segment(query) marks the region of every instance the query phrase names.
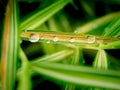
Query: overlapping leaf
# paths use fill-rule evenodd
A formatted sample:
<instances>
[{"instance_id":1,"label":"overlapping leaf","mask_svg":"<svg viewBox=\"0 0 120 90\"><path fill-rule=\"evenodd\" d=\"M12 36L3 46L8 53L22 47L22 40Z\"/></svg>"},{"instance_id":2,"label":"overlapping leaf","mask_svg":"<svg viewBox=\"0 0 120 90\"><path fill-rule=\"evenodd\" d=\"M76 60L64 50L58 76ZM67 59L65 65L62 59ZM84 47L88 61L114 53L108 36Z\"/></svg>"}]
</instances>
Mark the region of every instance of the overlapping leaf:
<instances>
[{"instance_id":1,"label":"overlapping leaf","mask_svg":"<svg viewBox=\"0 0 120 90\"><path fill-rule=\"evenodd\" d=\"M8 0L8 4L6 10L6 16L4 28L4 33L3 37L2 50L1 60L2 66L2 89L5 90L13 90L13 89L15 85L14 82L15 84L16 73L16 69L18 57L19 45L19 36L18 21L18 10L16 0Z\"/></svg>"},{"instance_id":2,"label":"overlapping leaf","mask_svg":"<svg viewBox=\"0 0 120 90\"><path fill-rule=\"evenodd\" d=\"M33 71L48 77L52 79L59 80L67 82L74 84L86 86L86 85L89 86L100 87L105 88L116 89L120 89L120 81L119 83L120 77L120 73L116 71L109 71L97 69L95 69L88 67L77 66L71 65L62 64L52 63L40 63L38 64L32 64L32 67Z\"/></svg>"}]
</instances>

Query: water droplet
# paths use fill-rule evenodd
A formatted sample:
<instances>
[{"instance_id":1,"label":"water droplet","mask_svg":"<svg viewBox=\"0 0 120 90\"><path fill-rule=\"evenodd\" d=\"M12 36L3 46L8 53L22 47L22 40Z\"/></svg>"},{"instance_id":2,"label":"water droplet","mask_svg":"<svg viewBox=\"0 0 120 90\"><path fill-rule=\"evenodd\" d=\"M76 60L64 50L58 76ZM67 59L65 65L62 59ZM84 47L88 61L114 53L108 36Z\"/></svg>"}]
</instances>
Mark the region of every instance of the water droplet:
<instances>
[{"instance_id":1,"label":"water droplet","mask_svg":"<svg viewBox=\"0 0 120 90\"><path fill-rule=\"evenodd\" d=\"M32 42L38 42L39 40L39 34L32 33L30 36L30 37L29 41Z\"/></svg>"},{"instance_id":2,"label":"water droplet","mask_svg":"<svg viewBox=\"0 0 120 90\"><path fill-rule=\"evenodd\" d=\"M49 39L46 43L50 43Z\"/></svg>"},{"instance_id":3,"label":"water droplet","mask_svg":"<svg viewBox=\"0 0 120 90\"><path fill-rule=\"evenodd\" d=\"M87 37L88 41L88 43L94 43L95 41L95 36L90 35L90 36Z\"/></svg>"},{"instance_id":4,"label":"water droplet","mask_svg":"<svg viewBox=\"0 0 120 90\"><path fill-rule=\"evenodd\" d=\"M74 42L75 40L72 36L70 39L70 42Z\"/></svg>"},{"instance_id":5,"label":"water droplet","mask_svg":"<svg viewBox=\"0 0 120 90\"><path fill-rule=\"evenodd\" d=\"M60 39L59 38L55 36L53 40L55 42L56 42Z\"/></svg>"}]
</instances>

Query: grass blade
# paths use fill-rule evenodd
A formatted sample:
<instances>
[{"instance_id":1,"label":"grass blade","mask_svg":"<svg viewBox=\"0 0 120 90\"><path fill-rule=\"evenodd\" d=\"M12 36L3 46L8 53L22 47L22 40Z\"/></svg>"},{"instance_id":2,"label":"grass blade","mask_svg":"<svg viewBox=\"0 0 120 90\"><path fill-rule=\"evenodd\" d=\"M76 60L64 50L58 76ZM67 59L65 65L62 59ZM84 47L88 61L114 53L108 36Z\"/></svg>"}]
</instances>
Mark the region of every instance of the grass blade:
<instances>
[{"instance_id":1,"label":"grass blade","mask_svg":"<svg viewBox=\"0 0 120 90\"><path fill-rule=\"evenodd\" d=\"M120 73L117 71L110 71L91 68L80 66L68 65L64 64L50 63L40 63L38 64L32 64L32 69L36 72L45 76L47 76L53 80L53 79L56 80L61 80L65 82L68 82L74 84L86 86L86 85L88 86L105 88L116 89L120 89Z\"/></svg>"},{"instance_id":2,"label":"grass blade","mask_svg":"<svg viewBox=\"0 0 120 90\"><path fill-rule=\"evenodd\" d=\"M107 56L104 50L103 49L99 49L95 58L93 66L96 68L103 69L108 69L108 63Z\"/></svg>"},{"instance_id":3,"label":"grass blade","mask_svg":"<svg viewBox=\"0 0 120 90\"><path fill-rule=\"evenodd\" d=\"M46 56L42 57L43 58L38 58L30 62L32 63L36 64L34 63L39 63L44 61L45 63L45 61L50 62L55 62L63 59L69 56L73 53L73 50L62 50L64 51L60 51L56 53Z\"/></svg>"},{"instance_id":4,"label":"grass blade","mask_svg":"<svg viewBox=\"0 0 120 90\"><path fill-rule=\"evenodd\" d=\"M55 3L54 3L43 10L38 12L33 15L30 16L32 17L25 17L28 19L26 19L21 23L20 28L21 30L28 29L34 29L42 24L53 15L61 9L68 3L72 0L60 0L58 1Z\"/></svg>"},{"instance_id":5,"label":"grass blade","mask_svg":"<svg viewBox=\"0 0 120 90\"><path fill-rule=\"evenodd\" d=\"M32 86L31 81L31 75L29 70L30 68L30 66L27 58L21 48L20 54L20 58L22 62L22 65L20 70L21 70L19 74L18 81L19 79L19 82L17 90L31 90L31 84Z\"/></svg>"},{"instance_id":6,"label":"grass blade","mask_svg":"<svg viewBox=\"0 0 120 90\"><path fill-rule=\"evenodd\" d=\"M4 30L3 40L2 49L1 61L2 65L2 89L5 90L13 90L16 76L16 69L18 57L19 42L19 38L18 34L19 36L18 23L18 19L17 15L18 17L17 5L16 0L8 0L8 4L6 10L6 16Z\"/></svg>"},{"instance_id":7,"label":"grass blade","mask_svg":"<svg viewBox=\"0 0 120 90\"><path fill-rule=\"evenodd\" d=\"M119 38L120 32L120 17L116 17L118 18L115 18L105 30L103 34L103 36L112 37L117 37L118 36Z\"/></svg>"},{"instance_id":8,"label":"grass blade","mask_svg":"<svg viewBox=\"0 0 120 90\"><path fill-rule=\"evenodd\" d=\"M120 15L120 12L116 12L116 13L109 14L107 15L92 21L82 26L75 31L77 33L88 33L89 32L90 34L91 31L97 30L97 32L95 31L96 34L98 31L99 28L106 24L107 24L116 17Z\"/></svg>"}]
</instances>

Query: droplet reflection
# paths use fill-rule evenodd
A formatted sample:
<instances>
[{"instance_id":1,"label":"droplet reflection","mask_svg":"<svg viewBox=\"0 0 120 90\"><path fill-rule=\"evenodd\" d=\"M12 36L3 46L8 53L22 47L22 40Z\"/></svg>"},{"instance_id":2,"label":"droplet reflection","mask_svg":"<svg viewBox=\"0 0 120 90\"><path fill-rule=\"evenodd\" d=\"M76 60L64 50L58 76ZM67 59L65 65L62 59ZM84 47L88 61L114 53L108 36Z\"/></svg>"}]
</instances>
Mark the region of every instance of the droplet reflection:
<instances>
[{"instance_id":1,"label":"droplet reflection","mask_svg":"<svg viewBox=\"0 0 120 90\"><path fill-rule=\"evenodd\" d=\"M30 37L29 41L32 42L38 42L39 40L39 34L33 33L30 35Z\"/></svg>"},{"instance_id":2,"label":"droplet reflection","mask_svg":"<svg viewBox=\"0 0 120 90\"><path fill-rule=\"evenodd\" d=\"M95 41L95 36L90 35L90 36L87 37L88 43L94 43Z\"/></svg>"}]
</instances>

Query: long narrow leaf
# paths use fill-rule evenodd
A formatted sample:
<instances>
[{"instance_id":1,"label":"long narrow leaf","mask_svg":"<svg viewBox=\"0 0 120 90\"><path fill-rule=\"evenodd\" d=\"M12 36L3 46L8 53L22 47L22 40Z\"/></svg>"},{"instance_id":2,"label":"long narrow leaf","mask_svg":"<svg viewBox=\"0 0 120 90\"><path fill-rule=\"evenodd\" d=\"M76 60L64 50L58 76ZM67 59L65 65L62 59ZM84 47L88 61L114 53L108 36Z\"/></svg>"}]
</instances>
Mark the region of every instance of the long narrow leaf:
<instances>
[{"instance_id":1,"label":"long narrow leaf","mask_svg":"<svg viewBox=\"0 0 120 90\"><path fill-rule=\"evenodd\" d=\"M62 50L64 51L57 52L57 53L46 56L42 57L43 58L38 58L30 62L33 63L39 63L44 61L51 62L55 62L63 59L69 56L73 53L73 50Z\"/></svg>"},{"instance_id":2,"label":"long narrow leaf","mask_svg":"<svg viewBox=\"0 0 120 90\"><path fill-rule=\"evenodd\" d=\"M108 69L108 62L106 53L103 49L99 49L95 58L93 66L96 68L103 69Z\"/></svg>"},{"instance_id":3,"label":"long narrow leaf","mask_svg":"<svg viewBox=\"0 0 120 90\"><path fill-rule=\"evenodd\" d=\"M120 12L116 12L116 13L109 14L97 19L90 22L82 26L75 31L77 33L87 33L92 31L97 30L101 27L107 24L116 17L120 15ZM96 33L99 31L95 32L97 31L94 32Z\"/></svg>"},{"instance_id":4,"label":"long narrow leaf","mask_svg":"<svg viewBox=\"0 0 120 90\"><path fill-rule=\"evenodd\" d=\"M117 41L110 43L106 45L103 45L102 48L107 49L120 49L120 40L118 41Z\"/></svg>"},{"instance_id":5,"label":"long narrow leaf","mask_svg":"<svg viewBox=\"0 0 120 90\"><path fill-rule=\"evenodd\" d=\"M3 42L2 47L2 53L1 57L2 69L2 89L5 90L13 90L16 76L16 67L18 56L19 42L19 38L18 34L19 36L18 25L17 10L17 5L16 0L8 0L8 4L6 10L6 16L4 28Z\"/></svg>"},{"instance_id":6,"label":"long narrow leaf","mask_svg":"<svg viewBox=\"0 0 120 90\"><path fill-rule=\"evenodd\" d=\"M103 36L112 37L117 37L118 36L119 38L120 34L120 17L116 17L118 18L115 18L105 30L103 34Z\"/></svg>"},{"instance_id":7,"label":"long narrow leaf","mask_svg":"<svg viewBox=\"0 0 120 90\"><path fill-rule=\"evenodd\" d=\"M53 80L53 79L57 80L61 80L65 82L73 83L79 85L97 87L107 88L114 89L120 89L120 73L116 71L110 71L97 69L91 68L80 66L69 65L53 63L41 63L37 64L31 64L33 65L32 68L34 71L38 73L49 77Z\"/></svg>"},{"instance_id":8,"label":"long narrow leaf","mask_svg":"<svg viewBox=\"0 0 120 90\"><path fill-rule=\"evenodd\" d=\"M48 7L43 10L38 12L38 13L35 14L30 17L26 17L28 18L26 19L21 23L20 28L21 30L28 29L34 29L39 26L43 23L49 18L61 9L68 3L72 0L60 0L58 1L55 3L54 3Z\"/></svg>"},{"instance_id":9,"label":"long narrow leaf","mask_svg":"<svg viewBox=\"0 0 120 90\"><path fill-rule=\"evenodd\" d=\"M31 81L31 74L29 70L30 66L27 58L22 50L21 48L20 53L20 58L22 62L22 65L20 70L21 70L19 74L18 80L19 80L18 84L19 82L17 90L31 90L31 84L32 86Z\"/></svg>"}]
</instances>

